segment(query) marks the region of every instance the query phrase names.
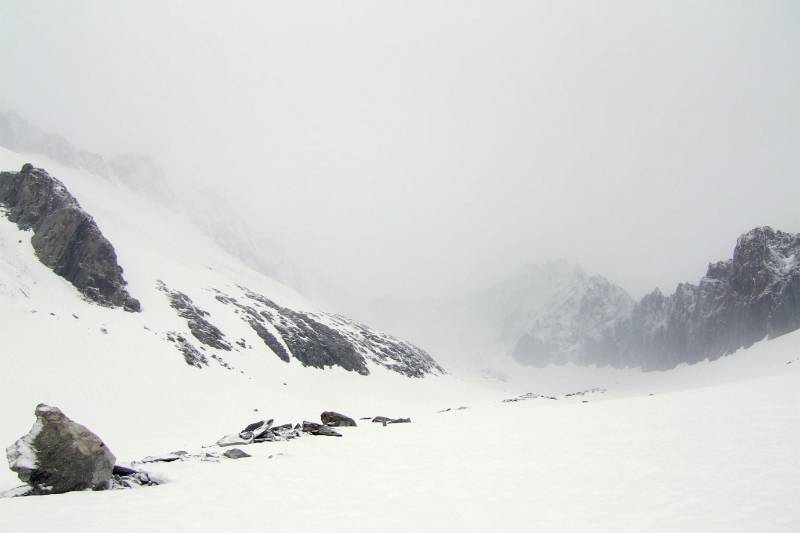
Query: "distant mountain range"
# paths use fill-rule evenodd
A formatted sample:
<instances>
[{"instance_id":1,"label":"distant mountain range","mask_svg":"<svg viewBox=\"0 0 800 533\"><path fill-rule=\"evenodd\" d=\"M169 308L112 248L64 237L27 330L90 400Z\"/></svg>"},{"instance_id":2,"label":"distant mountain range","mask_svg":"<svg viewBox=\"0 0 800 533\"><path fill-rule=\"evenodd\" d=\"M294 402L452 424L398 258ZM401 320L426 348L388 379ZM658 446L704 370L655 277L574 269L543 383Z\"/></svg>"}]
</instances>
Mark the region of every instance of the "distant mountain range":
<instances>
[{"instance_id":1,"label":"distant mountain range","mask_svg":"<svg viewBox=\"0 0 800 533\"><path fill-rule=\"evenodd\" d=\"M636 302L620 287L599 276L587 276L580 271L560 268L552 264L538 271L542 284L549 288L532 296L532 313L512 314L507 321L513 335L524 327L513 348L513 358L524 364L538 366L571 362L575 364L653 369L668 369L680 364L716 359L766 338L773 338L800 328L800 235L777 231L769 227L757 227L739 237L731 259L710 264L706 274L697 284L681 283L669 297L656 290Z\"/></svg>"}]
</instances>

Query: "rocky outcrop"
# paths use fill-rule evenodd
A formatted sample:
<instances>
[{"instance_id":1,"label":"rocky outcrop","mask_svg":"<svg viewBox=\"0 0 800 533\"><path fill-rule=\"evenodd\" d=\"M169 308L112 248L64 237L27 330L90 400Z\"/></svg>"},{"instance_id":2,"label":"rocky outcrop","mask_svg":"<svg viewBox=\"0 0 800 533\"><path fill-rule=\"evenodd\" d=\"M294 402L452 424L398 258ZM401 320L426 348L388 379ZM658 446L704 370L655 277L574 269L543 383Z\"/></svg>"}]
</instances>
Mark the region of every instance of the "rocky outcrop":
<instances>
[{"instance_id":1,"label":"rocky outcrop","mask_svg":"<svg viewBox=\"0 0 800 533\"><path fill-rule=\"evenodd\" d=\"M306 366L321 368L336 366L365 375L369 374L368 361L410 377L421 377L445 372L428 353L413 345L376 331L342 316L323 313L298 311L279 305L270 299L244 287L238 287L244 294L242 301L217 289L215 298L222 304L233 307L242 320L248 324L264 342L266 346L282 360L286 362L296 359Z\"/></svg>"},{"instance_id":2,"label":"rocky outcrop","mask_svg":"<svg viewBox=\"0 0 800 533\"><path fill-rule=\"evenodd\" d=\"M635 307L627 327L628 339L622 363L652 369L667 369L681 363L693 363L706 359L713 360L766 338L773 338L800 328L800 235L776 231L769 227L758 227L739 237L731 259L710 264L705 275L697 285L681 283L672 295L666 296L656 290L642 299Z\"/></svg>"},{"instance_id":3,"label":"rocky outcrop","mask_svg":"<svg viewBox=\"0 0 800 533\"><path fill-rule=\"evenodd\" d=\"M118 263L114 247L101 232L93 218L81 208L79 204L60 181L52 177L44 170L25 164L20 172L0 172L0 205L7 207L6 216L20 228L33 230L31 242L38 259L60 276L68 280L87 298L102 305L121 307L128 311L140 311L140 303L128 294L122 268Z\"/></svg>"},{"instance_id":4,"label":"rocky outcrop","mask_svg":"<svg viewBox=\"0 0 800 533\"><path fill-rule=\"evenodd\" d=\"M232 349L231 344L227 340L221 330L209 322L208 317L209 313L198 307L194 304L190 297L179 291L169 289L163 281L159 280L157 283L157 288L166 294L171 306L177 313L180 317L185 319L190 330L193 336L203 344L212 348L228 351Z\"/></svg>"},{"instance_id":5,"label":"rocky outcrop","mask_svg":"<svg viewBox=\"0 0 800 533\"><path fill-rule=\"evenodd\" d=\"M7 448L6 453L11 470L17 473L20 479L31 486L33 494L53 494L79 490L91 489L95 490L110 488L115 457L99 437L83 426L71 420L56 407L39 404L35 409L36 421L29 433Z\"/></svg>"},{"instance_id":6,"label":"rocky outcrop","mask_svg":"<svg viewBox=\"0 0 800 533\"><path fill-rule=\"evenodd\" d=\"M769 227L759 227L739 236L731 259L709 264L706 274L698 284L681 283L670 296L655 290L633 305L621 289L590 290L583 293L577 305L569 299L535 322L516 344L514 355L519 362L538 366L571 362L576 364L623 367L639 367L649 370L674 368L677 364L716 359L766 338L773 338L800 328L800 235L777 231ZM596 283L598 289L606 283Z\"/></svg>"},{"instance_id":7,"label":"rocky outcrop","mask_svg":"<svg viewBox=\"0 0 800 533\"><path fill-rule=\"evenodd\" d=\"M351 418L339 413L331 411L326 411L321 414L321 420L323 424L332 427L356 427L357 425L355 421Z\"/></svg>"}]
</instances>

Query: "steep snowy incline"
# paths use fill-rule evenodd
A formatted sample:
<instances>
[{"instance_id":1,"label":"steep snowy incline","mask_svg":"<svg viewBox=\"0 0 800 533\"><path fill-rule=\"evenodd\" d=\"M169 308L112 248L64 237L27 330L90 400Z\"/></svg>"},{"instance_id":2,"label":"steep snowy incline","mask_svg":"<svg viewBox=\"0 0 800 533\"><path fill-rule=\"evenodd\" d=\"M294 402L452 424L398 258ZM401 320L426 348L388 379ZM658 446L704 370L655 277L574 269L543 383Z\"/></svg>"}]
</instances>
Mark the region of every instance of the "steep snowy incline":
<instances>
[{"instance_id":1,"label":"steep snowy incline","mask_svg":"<svg viewBox=\"0 0 800 533\"><path fill-rule=\"evenodd\" d=\"M254 409L277 409L296 418L311 417L325 409L345 409L360 398L371 397L376 410L393 406L397 411L422 389L436 396L437 383L452 381L428 354L412 345L339 316L324 313L288 287L256 273L220 249L194 227L161 206L92 175L38 159L35 166L44 167L66 185L114 247L130 293L142 303L139 314L102 306L87 300L70 282L54 273L37 258L31 245L31 232L0 216L0 315L3 324L0 351L0 417L0 442L11 443L28 420L32 407L45 401L78 415L88 427L105 427L105 435L124 449L146 452L171 441L180 448L208 436L208 428L223 428L232 417L250 418ZM28 161L27 157L0 149L0 168L16 170ZM344 356L353 363L351 372L343 369Z\"/></svg>"}]
</instances>

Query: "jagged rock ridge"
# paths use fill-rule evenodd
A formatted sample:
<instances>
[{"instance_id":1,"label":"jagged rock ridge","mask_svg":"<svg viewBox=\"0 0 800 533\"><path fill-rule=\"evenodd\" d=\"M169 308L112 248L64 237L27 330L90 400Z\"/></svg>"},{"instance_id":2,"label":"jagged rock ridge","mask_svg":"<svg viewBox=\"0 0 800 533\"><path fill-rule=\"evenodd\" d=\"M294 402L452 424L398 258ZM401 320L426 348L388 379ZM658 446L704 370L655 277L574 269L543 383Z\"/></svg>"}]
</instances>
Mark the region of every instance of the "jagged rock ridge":
<instances>
[{"instance_id":1,"label":"jagged rock ridge","mask_svg":"<svg viewBox=\"0 0 800 533\"><path fill-rule=\"evenodd\" d=\"M111 243L103 235L93 218L81 208L76 199L70 194L62 183L42 169L25 164L20 172L0 172L0 205L7 207L6 216L20 228L33 230L32 245L39 260L55 272L69 281L88 298L99 304L124 308L129 311L140 311L140 303L128 294L122 268L118 263L115 251Z\"/></svg>"},{"instance_id":2,"label":"jagged rock ridge","mask_svg":"<svg viewBox=\"0 0 800 533\"><path fill-rule=\"evenodd\" d=\"M217 301L234 308L239 315L257 334L268 348L286 363L295 358L305 366L324 368L336 366L365 375L369 374L368 361L410 377L423 377L427 374L445 372L431 356L416 346L375 331L361 324L341 316L324 313L298 311L279 305L270 299L245 287L238 287L245 298L241 300L215 288Z\"/></svg>"},{"instance_id":3,"label":"jagged rock ridge","mask_svg":"<svg viewBox=\"0 0 800 533\"><path fill-rule=\"evenodd\" d=\"M621 289L610 291L584 291L576 298L565 298L563 305L537 320L516 344L514 355L517 361L538 366L565 362L651 369L669 369L681 363L693 363L706 359L713 360L766 338L773 338L800 328L800 235L777 231L769 227L758 227L739 237L731 259L710 264L706 274L698 284L681 283L672 295L666 296L656 289L634 305ZM615 312L621 316L611 321Z\"/></svg>"}]
</instances>

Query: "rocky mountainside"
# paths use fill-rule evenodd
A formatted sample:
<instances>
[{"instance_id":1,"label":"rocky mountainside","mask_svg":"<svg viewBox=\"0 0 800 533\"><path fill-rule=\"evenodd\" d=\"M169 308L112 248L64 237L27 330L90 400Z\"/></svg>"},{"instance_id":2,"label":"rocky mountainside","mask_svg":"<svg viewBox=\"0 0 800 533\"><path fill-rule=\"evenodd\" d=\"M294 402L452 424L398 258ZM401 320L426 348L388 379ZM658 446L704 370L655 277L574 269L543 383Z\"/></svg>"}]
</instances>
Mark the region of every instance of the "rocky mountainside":
<instances>
[{"instance_id":1,"label":"rocky mountainside","mask_svg":"<svg viewBox=\"0 0 800 533\"><path fill-rule=\"evenodd\" d=\"M153 233L148 238L139 233L146 221L115 212L105 220L121 216L132 231L122 241L125 257L136 262L135 277L136 292L144 304L130 296L116 249L63 183L44 170L26 163L20 172L0 172L0 207L8 220L0 224L16 224L20 235L1 241L6 253L26 255L28 240L36 259L75 286L87 302L139 312L147 323L135 335L149 337L155 333L166 350L181 356L186 364L198 370L213 366L245 375L254 353L265 353L281 363L321 369L335 367L367 376L376 366L409 377L421 378L431 374L441 374L445 372L424 350L339 315L318 311L289 289L247 270L232 256L221 262L226 254L188 228L174 228L160 223L163 213L151 217ZM0 265L0 295L22 296L22 308L8 311L17 314L27 306L36 306L28 312L37 313L40 306L47 305L44 294L34 295L38 281L28 281L32 266L19 266L13 255ZM100 184L81 173L87 187L97 189ZM157 239L163 242L159 255L150 255ZM214 274L232 269L244 272L241 276L234 274ZM77 321L81 317L77 307L69 312ZM110 202L107 195L93 205L98 206ZM108 334L108 328L102 324L100 334ZM0 302L13 306L13 300Z\"/></svg>"},{"instance_id":2,"label":"rocky mountainside","mask_svg":"<svg viewBox=\"0 0 800 533\"><path fill-rule=\"evenodd\" d=\"M777 231L769 227L758 227L739 237L731 259L710 264L706 274L698 284L681 283L672 295L666 296L656 289L634 305L625 292L598 277L592 290L578 289L561 297L561 303L534 321L528 332L519 339L514 350L514 357L522 363L539 366L569 362L621 367L641 367L645 369L669 369L681 363L693 363L706 359L713 360L766 338L773 338L800 328L800 235Z\"/></svg>"}]
</instances>

